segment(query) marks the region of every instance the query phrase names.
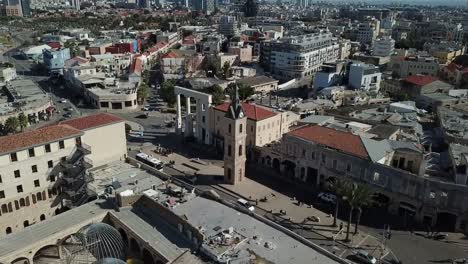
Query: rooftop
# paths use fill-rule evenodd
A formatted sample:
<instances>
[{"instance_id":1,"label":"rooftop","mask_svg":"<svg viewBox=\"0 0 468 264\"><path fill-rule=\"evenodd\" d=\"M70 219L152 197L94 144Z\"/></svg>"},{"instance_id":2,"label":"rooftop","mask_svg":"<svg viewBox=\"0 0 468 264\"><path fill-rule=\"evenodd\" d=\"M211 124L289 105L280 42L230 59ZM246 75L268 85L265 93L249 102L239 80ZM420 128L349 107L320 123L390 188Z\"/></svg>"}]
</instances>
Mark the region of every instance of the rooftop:
<instances>
[{"instance_id":1,"label":"rooftop","mask_svg":"<svg viewBox=\"0 0 468 264\"><path fill-rule=\"evenodd\" d=\"M276 113L270 110L260 106L254 104L246 103L242 103L242 107L247 118L255 121L259 121L272 117L276 115ZM219 111L227 112L228 109L230 105L230 102L226 102L222 104L215 107L216 110L221 110Z\"/></svg>"},{"instance_id":2,"label":"rooftop","mask_svg":"<svg viewBox=\"0 0 468 264\"><path fill-rule=\"evenodd\" d=\"M318 144L326 146L343 152L349 154L357 156L364 159L368 159L369 157L365 147L361 140L359 136L346 132L339 131L334 129L318 126L304 126L306 127L299 128L288 133L289 136L298 137L305 140L314 142Z\"/></svg>"},{"instance_id":3,"label":"rooftop","mask_svg":"<svg viewBox=\"0 0 468 264\"><path fill-rule=\"evenodd\" d=\"M107 113L97 113L99 114L95 114L74 119L59 122L59 124L69 125L70 126L76 129L81 130L86 130L98 127L115 123L121 122L125 121L123 119L117 116Z\"/></svg>"},{"instance_id":4,"label":"rooftop","mask_svg":"<svg viewBox=\"0 0 468 264\"><path fill-rule=\"evenodd\" d=\"M36 83L31 80L27 79L17 79L11 81L8 85L4 86L3 91L4 97L0 91L0 115L7 115L16 112L23 112L29 109L44 107L51 104L51 100L47 93L42 90Z\"/></svg>"},{"instance_id":5,"label":"rooftop","mask_svg":"<svg viewBox=\"0 0 468 264\"><path fill-rule=\"evenodd\" d=\"M437 78L432 76L426 75L411 75L413 76L408 76L405 80L405 82L415 85L419 86L423 86L431 83L439 79Z\"/></svg>"},{"instance_id":6,"label":"rooftop","mask_svg":"<svg viewBox=\"0 0 468 264\"><path fill-rule=\"evenodd\" d=\"M242 79L241 79L236 82L250 86L255 86L262 85L274 82L278 83L278 80L271 78L270 77L261 75L262 76L257 76L249 77Z\"/></svg>"},{"instance_id":7,"label":"rooftop","mask_svg":"<svg viewBox=\"0 0 468 264\"><path fill-rule=\"evenodd\" d=\"M82 135L81 131L77 129L67 125L52 125L26 132L0 137L0 153L2 154L9 153L21 150L48 143L54 142L65 139L75 137Z\"/></svg>"},{"instance_id":8,"label":"rooftop","mask_svg":"<svg viewBox=\"0 0 468 264\"><path fill-rule=\"evenodd\" d=\"M210 244L210 238L219 234L221 230L232 229L236 235L233 237L239 236L248 240L243 243L238 243L234 250L223 251L225 256L229 255L233 261L232 263L238 263L243 259L255 258L260 263L283 263L294 264L313 263L328 264L337 262L331 259L311 248L276 229L246 214L241 213L236 210L211 200L200 197L196 197L190 201L175 208L174 212L181 216L185 216L190 224L201 228L204 234L208 239L204 240L203 248L209 250ZM220 252L220 250L215 250L215 252Z\"/></svg>"}]
</instances>

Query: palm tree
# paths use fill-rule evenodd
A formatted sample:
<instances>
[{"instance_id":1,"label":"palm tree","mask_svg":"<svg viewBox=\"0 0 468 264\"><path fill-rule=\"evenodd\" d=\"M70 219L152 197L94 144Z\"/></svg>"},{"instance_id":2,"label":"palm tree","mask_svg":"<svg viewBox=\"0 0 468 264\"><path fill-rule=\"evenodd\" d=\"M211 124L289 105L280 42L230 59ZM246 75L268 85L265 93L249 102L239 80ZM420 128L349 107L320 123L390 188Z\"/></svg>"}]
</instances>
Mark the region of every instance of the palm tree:
<instances>
[{"instance_id":1,"label":"palm tree","mask_svg":"<svg viewBox=\"0 0 468 264\"><path fill-rule=\"evenodd\" d=\"M372 206L373 202L374 203L373 199L373 195L374 195L370 188L366 185L359 185L361 190L359 193L358 201L357 206L357 210L358 212L356 221L355 226L354 234L358 234L358 227L360 223L362 212L362 208L365 207Z\"/></svg>"},{"instance_id":2,"label":"palm tree","mask_svg":"<svg viewBox=\"0 0 468 264\"><path fill-rule=\"evenodd\" d=\"M28 126L28 119L24 113L20 113L18 116L18 123L21 130L22 132L24 128Z\"/></svg>"},{"instance_id":3,"label":"palm tree","mask_svg":"<svg viewBox=\"0 0 468 264\"><path fill-rule=\"evenodd\" d=\"M18 118L14 117L9 117L5 122L4 127L4 131L5 129L6 133L12 133L16 132L17 128L19 127L19 123Z\"/></svg>"},{"instance_id":4,"label":"palm tree","mask_svg":"<svg viewBox=\"0 0 468 264\"><path fill-rule=\"evenodd\" d=\"M345 241L349 241L350 228L353 214L354 210L361 207L360 212L362 209L362 207L371 204L372 198L372 192L368 186L353 183L346 187L344 192L345 194L345 199L350 207L350 209L347 226L346 235Z\"/></svg>"},{"instance_id":5,"label":"palm tree","mask_svg":"<svg viewBox=\"0 0 468 264\"><path fill-rule=\"evenodd\" d=\"M329 183L329 187L330 191L334 193L337 197L335 205L334 218L333 223L333 227L337 227L337 220L340 202L341 202L344 195L345 195L345 191L348 184L344 180L335 178L334 180Z\"/></svg>"}]
</instances>

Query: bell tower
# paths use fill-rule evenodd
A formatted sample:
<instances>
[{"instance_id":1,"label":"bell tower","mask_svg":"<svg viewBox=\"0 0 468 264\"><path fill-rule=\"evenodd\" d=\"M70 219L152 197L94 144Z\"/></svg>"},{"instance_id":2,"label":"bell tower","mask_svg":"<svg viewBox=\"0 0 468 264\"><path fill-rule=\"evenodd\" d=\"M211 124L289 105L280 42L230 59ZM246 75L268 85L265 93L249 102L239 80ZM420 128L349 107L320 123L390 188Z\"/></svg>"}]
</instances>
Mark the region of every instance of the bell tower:
<instances>
[{"instance_id":1,"label":"bell tower","mask_svg":"<svg viewBox=\"0 0 468 264\"><path fill-rule=\"evenodd\" d=\"M235 184L243 180L245 176L245 164L246 160L245 145L246 140L247 120L239 99L237 85L235 91L235 98L232 100L225 116L227 130L224 136L224 171L225 181L231 184Z\"/></svg>"}]
</instances>

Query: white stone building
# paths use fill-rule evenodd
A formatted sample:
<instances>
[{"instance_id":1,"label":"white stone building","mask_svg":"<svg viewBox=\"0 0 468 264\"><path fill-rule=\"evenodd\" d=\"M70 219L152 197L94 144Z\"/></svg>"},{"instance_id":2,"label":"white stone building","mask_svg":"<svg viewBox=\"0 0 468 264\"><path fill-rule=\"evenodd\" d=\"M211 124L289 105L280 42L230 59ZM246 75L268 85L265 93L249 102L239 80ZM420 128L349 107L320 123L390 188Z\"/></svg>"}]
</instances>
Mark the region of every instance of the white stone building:
<instances>
[{"instance_id":1,"label":"white stone building","mask_svg":"<svg viewBox=\"0 0 468 264\"><path fill-rule=\"evenodd\" d=\"M349 86L354 89L367 91L378 92L380 88L381 74L378 67L369 64L361 63L355 63L350 65L349 76Z\"/></svg>"},{"instance_id":2,"label":"white stone building","mask_svg":"<svg viewBox=\"0 0 468 264\"><path fill-rule=\"evenodd\" d=\"M268 64L271 73L276 79L285 80L289 80L295 78L299 79L311 76L317 71L324 62L331 62L338 59L340 52L340 46L337 39L335 39L331 33L327 31L321 31L316 33L285 38L278 40L274 40L264 45L265 50L261 59L263 64Z\"/></svg>"},{"instance_id":3,"label":"white stone building","mask_svg":"<svg viewBox=\"0 0 468 264\"><path fill-rule=\"evenodd\" d=\"M372 55L375 56L386 57L392 55L394 51L395 45L395 40L394 40L390 37L383 37L385 38L380 38L375 40L373 44L373 48Z\"/></svg>"}]
</instances>

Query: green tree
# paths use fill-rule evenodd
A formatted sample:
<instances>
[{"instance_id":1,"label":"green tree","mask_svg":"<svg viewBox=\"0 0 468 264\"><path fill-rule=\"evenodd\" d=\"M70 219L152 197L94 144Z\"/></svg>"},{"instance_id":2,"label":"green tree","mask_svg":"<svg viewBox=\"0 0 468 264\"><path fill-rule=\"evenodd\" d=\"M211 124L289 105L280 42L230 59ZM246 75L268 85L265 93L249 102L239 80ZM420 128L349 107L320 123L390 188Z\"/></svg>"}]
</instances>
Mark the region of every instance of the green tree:
<instances>
[{"instance_id":1,"label":"green tree","mask_svg":"<svg viewBox=\"0 0 468 264\"><path fill-rule=\"evenodd\" d=\"M255 89L247 85L240 83L231 83L227 86L225 93L231 97L232 99L234 96L235 88L236 84L237 84L238 88L238 91L239 99L242 100L242 101L247 99L255 93Z\"/></svg>"},{"instance_id":2,"label":"green tree","mask_svg":"<svg viewBox=\"0 0 468 264\"><path fill-rule=\"evenodd\" d=\"M337 220L339 208L340 204L348 186L347 182L344 181L340 179L335 178L334 180L330 182L328 187L336 196L337 197L335 205L334 214L333 226L336 227L337 225Z\"/></svg>"},{"instance_id":3,"label":"green tree","mask_svg":"<svg viewBox=\"0 0 468 264\"><path fill-rule=\"evenodd\" d=\"M149 94L149 86L144 82L142 82L138 88L137 93L137 98L140 103L143 103L145 101Z\"/></svg>"},{"instance_id":4,"label":"green tree","mask_svg":"<svg viewBox=\"0 0 468 264\"><path fill-rule=\"evenodd\" d=\"M343 199L347 202L350 208L347 226L346 235L345 241L350 241L349 237L351 224L353 213L355 209L361 208L359 211L361 211L362 207L372 204L372 199L373 193L368 186L354 183L347 183L344 191L344 195ZM360 224L357 221L356 225ZM356 231L357 233L357 226ZM360 219L360 214L359 217Z\"/></svg>"},{"instance_id":5,"label":"green tree","mask_svg":"<svg viewBox=\"0 0 468 264\"><path fill-rule=\"evenodd\" d=\"M230 66L229 62L226 61L223 66L222 69L223 77L226 79L230 77L230 70L231 66Z\"/></svg>"},{"instance_id":6,"label":"green tree","mask_svg":"<svg viewBox=\"0 0 468 264\"><path fill-rule=\"evenodd\" d=\"M221 69L220 63L218 59L214 56L206 56L201 64L201 69L202 69L208 74L212 74L217 75L220 73Z\"/></svg>"},{"instance_id":7,"label":"green tree","mask_svg":"<svg viewBox=\"0 0 468 264\"><path fill-rule=\"evenodd\" d=\"M164 81L162 84L160 92L161 92L161 97L164 101L168 103L169 106L173 106L176 102L176 97L174 93L174 83L171 81Z\"/></svg>"},{"instance_id":8,"label":"green tree","mask_svg":"<svg viewBox=\"0 0 468 264\"><path fill-rule=\"evenodd\" d=\"M204 91L204 92L212 95L213 104L217 105L221 104L224 100L225 99L225 95L223 89L218 85L213 85L202 90Z\"/></svg>"},{"instance_id":9,"label":"green tree","mask_svg":"<svg viewBox=\"0 0 468 264\"><path fill-rule=\"evenodd\" d=\"M27 127L29 122L28 123L28 119L24 113L20 113L18 116L18 122L19 126L21 129L22 132L23 130L23 129Z\"/></svg>"},{"instance_id":10,"label":"green tree","mask_svg":"<svg viewBox=\"0 0 468 264\"><path fill-rule=\"evenodd\" d=\"M16 132L19 126L19 123L18 118L14 117L9 117L5 122L5 130L6 134L11 133L12 133Z\"/></svg>"},{"instance_id":11,"label":"green tree","mask_svg":"<svg viewBox=\"0 0 468 264\"><path fill-rule=\"evenodd\" d=\"M71 40L68 40L64 43L64 47L69 49L70 51L70 56L73 57L78 56L80 53L79 47L77 46L76 42Z\"/></svg>"}]
</instances>

